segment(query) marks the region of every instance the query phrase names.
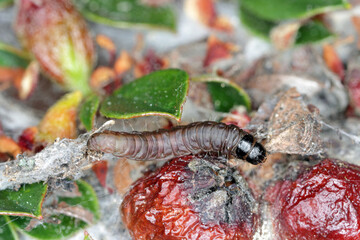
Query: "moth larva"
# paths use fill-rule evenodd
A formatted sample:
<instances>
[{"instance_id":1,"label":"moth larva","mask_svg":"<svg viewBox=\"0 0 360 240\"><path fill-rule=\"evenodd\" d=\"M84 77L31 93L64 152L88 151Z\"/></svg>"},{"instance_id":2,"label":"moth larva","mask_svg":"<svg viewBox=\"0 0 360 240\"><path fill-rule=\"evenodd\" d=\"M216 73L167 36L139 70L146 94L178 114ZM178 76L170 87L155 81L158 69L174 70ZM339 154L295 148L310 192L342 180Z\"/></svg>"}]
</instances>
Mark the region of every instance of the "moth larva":
<instances>
[{"instance_id":1,"label":"moth larva","mask_svg":"<svg viewBox=\"0 0 360 240\"><path fill-rule=\"evenodd\" d=\"M185 126L178 126L168 130L163 129L151 132L130 132L132 133L107 131L96 133L89 138L88 145L88 149L110 153L119 157L125 157L129 159L144 161L145 160L165 160L192 154L207 153L219 153L219 155L228 157L233 156L239 159L243 159L250 163L255 165L266 161L266 150L253 136L234 125L228 125L221 123L207 121L205 122L195 122Z\"/></svg>"}]
</instances>

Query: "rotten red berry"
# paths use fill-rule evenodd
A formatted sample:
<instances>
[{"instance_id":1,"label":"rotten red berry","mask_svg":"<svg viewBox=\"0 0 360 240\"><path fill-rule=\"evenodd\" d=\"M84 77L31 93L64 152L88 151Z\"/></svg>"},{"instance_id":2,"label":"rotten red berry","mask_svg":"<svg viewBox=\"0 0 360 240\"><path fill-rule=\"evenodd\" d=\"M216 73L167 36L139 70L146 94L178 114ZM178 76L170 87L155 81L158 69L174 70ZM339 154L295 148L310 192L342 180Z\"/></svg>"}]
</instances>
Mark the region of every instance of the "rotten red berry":
<instances>
[{"instance_id":1,"label":"rotten red berry","mask_svg":"<svg viewBox=\"0 0 360 240\"><path fill-rule=\"evenodd\" d=\"M273 218L273 223L275 231L279 239L305 239L310 240L314 239L339 240L354 240L360 238L360 167L343 162L327 159L314 166L309 168L302 173L294 180L287 180L278 182L267 190L268 194L268 199L271 204L271 211Z\"/></svg>"},{"instance_id":2,"label":"rotten red berry","mask_svg":"<svg viewBox=\"0 0 360 240\"><path fill-rule=\"evenodd\" d=\"M222 164L218 159L207 159L190 156L189 157L173 159L156 171L136 181L130 190L125 196L121 208L123 222L134 239L252 239L254 233L258 224L258 205L247 183L237 170Z\"/></svg>"}]
</instances>

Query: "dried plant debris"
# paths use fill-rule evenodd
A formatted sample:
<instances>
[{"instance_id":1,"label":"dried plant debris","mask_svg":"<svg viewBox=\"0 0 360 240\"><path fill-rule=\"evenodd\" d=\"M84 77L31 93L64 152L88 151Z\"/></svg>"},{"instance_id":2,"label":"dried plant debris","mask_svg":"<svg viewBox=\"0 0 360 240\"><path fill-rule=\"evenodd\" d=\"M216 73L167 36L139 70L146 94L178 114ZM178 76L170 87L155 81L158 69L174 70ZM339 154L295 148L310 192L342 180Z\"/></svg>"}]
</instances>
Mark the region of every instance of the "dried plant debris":
<instances>
[{"instance_id":1,"label":"dried plant debris","mask_svg":"<svg viewBox=\"0 0 360 240\"><path fill-rule=\"evenodd\" d=\"M0 190L8 188L15 188L24 183L33 183L41 181L47 181L52 178L61 179L71 178L72 179L78 179L83 175L83 171L91 167L92 162L99 159L100 157L98 153L87 152L86 143L88 138L88 134L85 134L74 140L64 139L57 141L40 152L33 156L29 157L25 155L18 155L17 159L13 161L2 163L0 163L0 170L3 174L0 175Z\"/></svg>"},{"instance_id":2,"label":"dried plant debris","mask_svg":"<svg viewBox=\"0 0 360 240\"><path fill-rule=\"evenodd\" d=\"M93 224L95 221L93 213L80 205L75 206L71 206L64 202L61 202L55 206L51 208L44 208L43 211L43 218L45 219L40 220L36 219L32 219L24 230L29 231L41 224L46 223L52 223L59 224L62 222L56 218L56 221L53 217L54 215L61 214L71 217L73 217L83 221L88 224Z\"/></svg>"},{"instance_id":3,"label":"dried plant debris","mask_svg":"<svg viewBox=\"0 0 360 240\"><path fill-rule=\"evenodd\" d=\"M359 116L360 114L360 72L359 68L360 58L358 55L351 58L348 63L347 68L346 82L346 86L349 92L350 104L350 106L353 110L355 115Z\"/></svg>"},{"instance_id":4,"label":"dried plant debris","mask_svg":"<svg viewBox=\"0 0 360 240\"><path fill-rule=\"evenodd\" d=\"M206 83L200 82L195 82L191 81L189 87L188 98L190 98L193 102L194 103L199 106L210 110L213 110L214 108L212 101L211 96L208 91L208 89Z\"/></svg>"},{"instance_id":5,"label":"dried plant debris","mask_svg":"<svg viewBox=\"0 0 360 240\"><path fill-rule=\"evenodd\" d=\"M342 112L348 106L348 99L346 91L339 78L327 68L322 59L321 54L310 48L297 48L295 49L283 52L276 55L264 58L255 63L247 72L246 79L242 75L235 80L245 88L253 100L253 106L257 107L263 102L268 99L274 94L281 90L285 90L291 87L295 87L299 92L307 97L308 102L318 107L322 116L328 117Z\"/></svg>"},{"instance_id":6,"label":"dried plant debris","mask_svg":"<svg viewBox=\"0 0 360 240\"><path fill-rule=\"evenodd\" d=\"M282 23L272 29L270 34L270 38L273 44L276 48L280 50L284 50L294 45L298 31L301 26L302 22L300 21L292 21L288 22Z\"/></svg>"},{"instance_id":7,"label":"dried plant debris","mask_svg":"<svg viewBox=\"0 0 360 240\"><path fill-rule=\"evenodd\" d=\"M311 155L319 154L322 152L321 147L320 133L321 127L319 120L318 112L316 110L312 112L306 107L299 92L294 88L292 88L280 96L270 116L267 120L266 117L266 110L269 114L272 106L268 106L261 109L260 113L256 116L250 125L254 126L254 122L259 122L259 118L267 122L268 140L265 146L269 152L276 152L292 154Z\"/></svg>"}]
</instances>

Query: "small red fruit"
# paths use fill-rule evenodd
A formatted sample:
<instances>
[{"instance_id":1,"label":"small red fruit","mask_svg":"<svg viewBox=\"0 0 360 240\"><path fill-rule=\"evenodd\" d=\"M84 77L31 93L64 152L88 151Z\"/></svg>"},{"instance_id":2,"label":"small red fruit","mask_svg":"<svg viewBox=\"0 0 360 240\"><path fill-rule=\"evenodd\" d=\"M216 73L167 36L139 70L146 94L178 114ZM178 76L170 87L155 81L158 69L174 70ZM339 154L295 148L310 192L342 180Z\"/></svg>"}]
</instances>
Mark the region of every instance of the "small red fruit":
<instances>
[{"instance_id":1,"label":"small red fruit","mask_svg":"<svg viewBox=\"0 0 360 240\"><path fill-rule=\"evenodd\" d=\"M243 177L234 169L220 163L219 159L206 159L189 156L191 157L173 159L156 171L136 181L130 190L125 196L121 208L123 221L134 239L242 239L251 239L256 229L258 220L258 205Z\"/></svg>"},{"instance_id":2,"label":"small red fruit","mask_svg":"<svg viewBox=\"0 0 360 240\"><path fill-rule=\"evenodd\" d=\"M343 162L327 159L320 163L306 170L302 173L294 180L289 180L281 181L268 189L268 200L272 203L271 211L273 218L273 224L279 239L305 239L310 240L315 239L319 240L323 239L330 240L351 240L360 239L360 167Z\"/></svg>"}]
</instances>

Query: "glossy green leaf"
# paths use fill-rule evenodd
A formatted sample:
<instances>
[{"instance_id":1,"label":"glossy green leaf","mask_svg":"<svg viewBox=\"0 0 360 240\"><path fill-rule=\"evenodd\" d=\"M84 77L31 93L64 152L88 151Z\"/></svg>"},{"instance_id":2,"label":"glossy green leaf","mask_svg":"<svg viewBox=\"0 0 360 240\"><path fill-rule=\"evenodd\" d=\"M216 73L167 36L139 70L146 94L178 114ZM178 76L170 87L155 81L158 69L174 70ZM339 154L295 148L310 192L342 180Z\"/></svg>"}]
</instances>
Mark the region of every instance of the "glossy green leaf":
<instances>
[{"instance_id":1,"label":"glossy green leaf","mask_svg":"<svg viewBox=\"0 0 360 240\"><path fill-rule=\"evenodd\" d=\"M19 50L9 45L0 42L0 67L18 68L22 68L25 69L30 62L30 58L29 57L26 53Z\"/></svg>"},{"instance_id":2,"label":"glossy green leaf","mask_svg":"<svg viewBox=\"0 0 360 240\"><path fill-rule=\"evenodd\" d=\"M320 22L318 21L311 21L306 24L300 27L297 34L295 42L297 43L295 44L303 44L312 43L323 40L332 36L334 35Z\"/></svg>"},{"instance_id":3,"label":"glossy green leaf","mask_svg":"<svg viewBox=\"0 0 360 240\"><path fill-rule=\"evenodd\" d=\"M0 191L0 215L26 216L37 218L41 218L41 209L44 198L47 191L47 185L42 183L36 183L32 184L23 185L18 191L12 190L8 190L10 189Z\"/></svg>"},{"instance_id":4,"label":"glossy green leaf","mask_svg":"<svg viewBox=\"0 0 360 240\"><path fill-rule=\"evenodd\" d=\"M12 217L13 223L16 226L24 233L33 237L37 239L46 239L50 240L61 239L68 239L71 235L75 234L79 230L85 228L88 224L81 220L74 217L67 216L62 214L57 215L52 215L51 218L52 222L46 222L36 225L29 231L25 230L29 223L32 218L25 217ZM81 196L72 198L68 197L59 197L58 202L64 202L72 206L81 206L85 209L90 211L93 215L94 221L99 219L99 207L97 198L95 193L93 189L90 185L83 181L77 181L77 183ZM58 220L59 224L53 223Z\"/></svg>"},{"instance_id":5,"label":"glossy green leaf","mask_svg":"<svg viewBox=\"0 0 360 240\"><path fill-rule=\"evenodd\" d=\"M275 22L262 19L253 14L249 11L243 7L240 7L240 18L242 22L243 25L252 33L257 36L268 40L271 29L277 25Z\"/></svg>"},{"instance_id":6,"label":"glossy green leaf","mask_svg":"<svg viewBox=\"0 0 360 240\"><path fill-rule=\"evenodd\" d=\"M192 79L193 81L206 82L208 87L208 90L211 96L214 106L215 110L222 112L228 112L235 106L245 106L248 111L252 110L251 109L251 102L250 98L246 92L240 87L226 79L216 76L207 75L203 75Z\"/></svg>"},{"instance_id":7,"label":"glossy green leaf","mask_svg":"<svg viewBox=\"0 0 360 240\"><path fill-rule=\"evenodd\" d=\"M309 21L304 25L299 28L295 41L295 44L298 45L317 42L325 39L334 35L319 21ZM249 31L255 35L264 39L269 40L271 29L277 25L276 22L271 21L259 18L242 7L240 9L240 17L243 24Z\"/></svg>"},{"instance_id":8,"label":"glossy green leaf","mask_svg":"<svg viewBox=\"0 0 360 240\"><path fill-rule=\"evenodd\" d=\"M322 13L338 9L346 8L350 7L346 0L297 0L293 1L287 0L239 0L240 4L249 11L260 18L275 21L292 19L307 18Z\"/></svg>"},{"instance_id":9,"label":"glossy green leaf","mask_svg":"<svg viewBox=\"0 0 360 240\"><path fill-rule=\"evenodd\" d=\"M0 9L3 8L7 7L13 4L15 2L12 0L0 0Z\"/></svg>"},{"instance_id":10,"label":"glossy green leaf","mask_svg":"<svg viewBox=\"0 0 360 240\"><path fill-rule=\"evenodd\" d=\"M100 23L122 28L127 27L132 27L159 28L168 29L174 31L176 27L176 18L173 9L169 7L152 7L141 4L141 1L135 0L79 0L74 2L74 3L87 19Z\"/></svg>"},{"instance_id":11,"label":"glossy green leaf","mask_svg":"<svg viewBox=\"0 0 360 240\"><path fill-rule=\"evenodd\" d=\"M100 112L104 116L112 118L130 118L148 115L161 115L171 117L177 119L181 119L182 107L186 99L189 84L187 72L177 69L168 69L154 72L121 87L103 101L101 105Z\"/></svg>"},{"instance_id":12,"label":"glossy green leaf","mask_svg":"<svg viewBox=\"0 0 360 240\"><path fill-rule=\"evenodd\" d=\"M87 130L89 131L93 128L94 124L95 115L98 109L100 101L98 96L96 95L91 95L87 97L81 107L80 110L79 116L80 120Z\"/></svg>"},{"instance_id":13,"label":"glossy green leaf","mask_svg":"<svg viewBox=\"0 0 360 240\"><path fill-rule=\"evenodd\" d=\"M18 238L18 237L8 217L6 216L0 216L0 240L17 240Z\"/></svg>"}]
</instances>

